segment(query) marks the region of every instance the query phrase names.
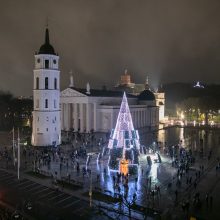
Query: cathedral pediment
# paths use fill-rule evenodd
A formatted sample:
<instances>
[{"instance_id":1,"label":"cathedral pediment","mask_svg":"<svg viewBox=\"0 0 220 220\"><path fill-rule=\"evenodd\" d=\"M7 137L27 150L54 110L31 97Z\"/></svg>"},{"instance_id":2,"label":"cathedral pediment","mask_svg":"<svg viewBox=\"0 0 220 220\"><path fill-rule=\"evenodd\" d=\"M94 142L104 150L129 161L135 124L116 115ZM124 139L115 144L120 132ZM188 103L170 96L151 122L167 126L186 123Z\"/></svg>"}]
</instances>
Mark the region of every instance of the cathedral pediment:
<instances>
[{"instance_id":1,"label":"cathedral pediment","mask_svg":"<svg viewBox=\"0 0 220 220\"><path fill-rule=\"evenodd\" d=\"M88 97L86 95L75 90L71 88L68 88L64 90L61 92L61 97Z\"/></svg>"}]
</instances>

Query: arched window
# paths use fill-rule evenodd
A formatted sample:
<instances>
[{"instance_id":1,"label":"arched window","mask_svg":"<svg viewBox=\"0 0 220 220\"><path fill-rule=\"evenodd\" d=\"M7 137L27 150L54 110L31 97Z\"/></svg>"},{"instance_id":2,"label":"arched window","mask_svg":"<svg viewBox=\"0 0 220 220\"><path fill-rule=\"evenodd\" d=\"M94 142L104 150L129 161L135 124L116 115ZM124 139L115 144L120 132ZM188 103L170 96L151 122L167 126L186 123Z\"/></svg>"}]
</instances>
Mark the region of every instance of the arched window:
<instances>
[{"instance_id":1,"label":"arched window","mask_svg":"<svg viewBox=\"0 0 220 220\"><path fill-rule=\"evenodd\" d=\"M56 100L54 100L54 108L56 108Z\"/></svg>"},{"instance_id":2,"label":"arched window","mask_svg":"<svg viewBox=\"0 0 220 220\"><path fill-rule=\"evenodd\" d=\"M39 77L36 77L36 89L39 89Z\"/></svg>"},{"instance_id":3,"label":"arched window","mask_svg":"<svg viewBox=\"0 0 220 220\"><path fill-rule=\"evenodd\" d=\"M54 88L56 91L57 87L57 78L54 78Z\"/></svg>"},{"instance_id":4,"label":"arched window","mask_svg":"<svg viewBox=\"0 0 220 220\"><path fill-rule=\"evenodd\" d=\"M48 99L45 99L45 108L48 108Z\"/></svg>"},{"instance_id":5,"label":"arched window","mask_svg":"<svg viewBox=\"0 0 220 220\"><path fill-rule=\"evenodd\" d=\"M48 89L48 77L45 77L45 89Z\"/></svg>"}]
</instances>

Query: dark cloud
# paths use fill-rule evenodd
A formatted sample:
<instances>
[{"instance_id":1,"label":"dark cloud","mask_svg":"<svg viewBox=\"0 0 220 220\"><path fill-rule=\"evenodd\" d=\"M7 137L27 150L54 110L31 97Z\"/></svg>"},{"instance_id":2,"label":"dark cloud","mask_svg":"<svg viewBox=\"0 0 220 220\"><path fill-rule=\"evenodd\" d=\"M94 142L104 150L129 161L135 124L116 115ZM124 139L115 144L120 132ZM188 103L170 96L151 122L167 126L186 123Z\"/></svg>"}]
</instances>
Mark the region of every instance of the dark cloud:
<instances>
[{"instance_id":1,"label":"dark cloud","mask_svg":"<svg viewBox=\"0 0 220 220\"><path fill-rule=\"evenodd\" d=\"M65 88L69 83L69 72L72 68L74 75L74 81L77 86L82 87L89 81L92 87L100 87L104 84L111 88L118 80L126 67L132 74L132 80L138 83L144 82L147 72L154 86L160 83L178 81L187 82L199 80L209 83L220 83L220 77L220 4L219 0L206 1L202 0L172 0L119 0L43 0L35 1L31 0L7 1L1 0L0 15L0 46L1 50L0 59L0 89L12 91L16 95L32 95L32 89L34 52L38 50L44 39L44 33L46 18L49 17L49 25L51 42L60 56L61 78L61 87Z\"/></svg>"}]
</instances>

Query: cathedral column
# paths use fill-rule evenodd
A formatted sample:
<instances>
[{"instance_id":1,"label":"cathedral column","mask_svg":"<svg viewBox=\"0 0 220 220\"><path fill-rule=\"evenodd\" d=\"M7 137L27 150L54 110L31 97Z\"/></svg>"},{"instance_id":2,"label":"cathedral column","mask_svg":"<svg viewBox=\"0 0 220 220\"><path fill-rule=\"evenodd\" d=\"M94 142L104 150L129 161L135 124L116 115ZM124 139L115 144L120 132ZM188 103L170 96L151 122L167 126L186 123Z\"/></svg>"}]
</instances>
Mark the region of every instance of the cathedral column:
<instances>
[{"instance_id":1,"label":"cathedral column","mask_svg":"<svg viewBox=\"0 0 220 220\"><path fill-rule=\"evenodd\" d=\"M83 126L84 124L83 109L83 103L78 104L80 105L80 131L83 132L84 128Z\"/></svg>"},{"instance_id":2,"label":"cathedral column","mask_svg":"<svg viewBox=\"0 0 220 220\"><path fill-rule=\"evenodd\" d=\"M74 105L75 104L71 103L71 129L74 128Z\"/></svg>"},{"instance_id":3,"label":"cathedral column","mask_svg":"<svg viewBox=\"0 0 220 220\"><path fill-rule=\"evenodd\" d=\"M139 117L140 125L140 129L142 126L142 112L143 111L139 110Z\"/></svg>"},{"instance_id":4,"label":"cathedral column","mask_svg":"<svg viewBox=\"0 0 220 220\"><path fill-rule=\"evenodd\" d=\"M77 115L78 117L77 110L77 104L75 103L73 104L74 108L74 130L75 132L78 131L78 118Z\"/></svg>"},{"instance_id":5,"label":"cathedral column","mask_svg":"<svg viewBox=\"0 0 220 220\"><path fill-rule=\"evenodd\" d=\"M93 112L94 120L94 124L93 128L95 132L97 130L97 126L96 115L96 110L97 112L96 107L96 103L93 103Z\"/></svg>"},{"instance_id":6,"label":"cathedral column","mask_svg":"<svg viewBox=\"0 0 220 220\"><path fill-rule=\"evenodd\" d=\"M62 102L61 107L61 130L65 129L64 128L64 119L63 115L64 109L64 105Z\"/></svg>"},{"instance_id":7,"label":"cathedral column","mask_svg":"<svg viewBox=\"0 0 220 220\"><path fill-rule=\"evenodd\" d=\"M111 118L109 131L111 131L112 128L113 130L113 110L111 110Z\"/></svg>"},{"instance_id":8,"label":"cathedral column","mask_svg":"<svg viewBox=\"0 0 220 220\"><path fill-rule=\"evenodd\" d=\"M142 118L141 115L142 117L141 113L142 113L140 109L139 111L139 123L140 127L139 125L140 129L142 126Z\"/></svg>"},{"instance_id":9,"label":"cathedral column","mask_svg":"<svg viewBox=\"0 0 220 220\"><path fill-rule=\"evenodd\" d=\"M136 121L136 111L134 109L133 116L133 121L135 129L137 128Z\"/></svg>"},{"instance_id":10,"label":"cathedral column","mask_svg":"<svg viewBox=\"0 0 220 220\"><path fill-rule=\"evenodd\" d=\"M140 127L142 127L142 114L141 116L142 113L140 109L139 111L139 115Z\"/></svg>"},{"instance_id":11,"label":"cathedral column","mask_svg":"<svg viewBox=\"0 0 220 220\"><path fill-rule=\"evenodd\" d=\"M138 130L138 110L136 110L135 115L136 127Z\"/></svg>"},{"instance_id":12,"label":"cathedral column","mask_svg":"<svg viewBox=\"0 0 220 220\"><path fill-rule=\"evenodd\" d=\"M63 107L64 111L64 130L67 130L67 116L68 118L67 113L67 104L65 103Z\"/></svg>"},{"instance_id":13,"label":"cathedral column","mask_svg":"<svg viewBox=\"0 0 220 220\"><path fill-rule=\"evenodd\" d=\"M141 112L138 108L138 126L140 129L141 125Z\"/></svg>"},{"instance_id":14,"label":"cathedral column","mask_svg":"<svg viewBox=\"0 0 220 220\"><path fill-rule=\"evenodd\" d=\"M144 128L146 125L146 112L145 108L143 112L144 116Z\"/></svg>"},{"instance_id":15,"label":"cathedral column","mask_svg":"<svg viewBox=\"0 0 220 220\"><path fill-rule=\"evenodd\" d=\"M90 122L91 118L88 116L90 116L89 112L90 114L90 107L89 109L90 104L86 104L86 131L89 132L90 132L91 129L90 126L91 123Z\"/></svg>"},{"instance_id":16,"label":"cathedral column","mask_svg":"<svg viewBox=\"0 0 220 220\"><path fill-rule=\"evenodd\" d=\"M70 128L70 121L71 123L70 114L70 103L68 103L67 106L67 129L69 132Z\"/></svg>"},{"instance_id":17,"label":"cathedral column","mask_svg":"<svg viewBox=\"0 0 220 220\"><path fill-rule=\"evenodd\" d=\"M142 127L142 111L140 109L139 113L140 121L140 127Z\"/></svg>"}]
</instances>

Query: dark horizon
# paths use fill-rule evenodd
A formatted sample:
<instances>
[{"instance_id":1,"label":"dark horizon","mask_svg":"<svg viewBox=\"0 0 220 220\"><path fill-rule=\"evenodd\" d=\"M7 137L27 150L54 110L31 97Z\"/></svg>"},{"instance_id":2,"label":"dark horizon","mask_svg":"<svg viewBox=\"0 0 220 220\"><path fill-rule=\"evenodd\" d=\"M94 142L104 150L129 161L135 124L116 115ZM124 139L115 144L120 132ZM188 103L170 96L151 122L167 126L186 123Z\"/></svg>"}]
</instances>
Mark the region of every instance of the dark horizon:
<instances>
[{"instance_id":1,"label":"dark horizon","mask_svg":"<svg viewBox=\"0 0 220 220\"><path fill-rule=\"evenodd\" d=\"M0 90L9 91L17 95L32 95L34 56L35 51L38 51L44 40L44 35L47 17L49 22L50 40L56 52L60 55L61 90L69 86L69 71L72 70L76 87L85 87L88 81L92 88L100 88L103 84L110 88L118 82L125 69L131 74L132 81L136 83L144 83L147 74L152 87L157 87L161 84L176 82L192 82L200 81L205 84L220 83L220 67L219 63L220 57L220 34L219 27L220 16L219 12L220 2L215 0L211 3L207 1L186 1L182 2L170 1L163 2L138 0L138 4L132 0L112 1L104 0L86 1L50 1L38 2L22 0L18 2L2 2L0 12L0 22L1 26L0 43L2 50L0 62L1 79L0 84Z\"/></svg>"}]
</instances>

